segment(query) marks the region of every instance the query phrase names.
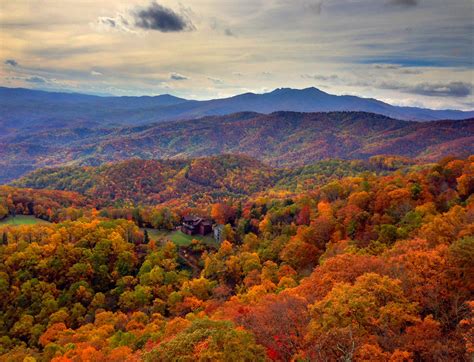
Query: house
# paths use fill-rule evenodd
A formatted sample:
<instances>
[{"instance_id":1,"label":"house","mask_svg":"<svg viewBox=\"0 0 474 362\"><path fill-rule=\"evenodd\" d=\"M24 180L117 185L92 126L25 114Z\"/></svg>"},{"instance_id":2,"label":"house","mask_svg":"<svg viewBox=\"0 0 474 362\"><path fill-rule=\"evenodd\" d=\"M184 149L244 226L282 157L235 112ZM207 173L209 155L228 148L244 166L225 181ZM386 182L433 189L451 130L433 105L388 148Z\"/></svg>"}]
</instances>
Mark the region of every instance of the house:
<instances>
[{"instance_id":1,"label":"house","mask_svg":"<svg viewBox=\"0 0 474 362\"><path fill-rule=\"evenodd\" d=\"M185 216L182 223L181 230L184 233L190 235L200 235L204 236L212 232L212 221L208 220L198 217L192 216Z\"/></svg>"},{"instance_id":2,"label":"house","mask_svg":"<svg viewBox=\"0 0 474 362\"><path fill-rule=\"evenodd\" d=\"M219 244L223 241L223 235L224 225L218 224L220 225L215 225L213 229L214 237L215 241Z\"/></svg>"}]
</instances>

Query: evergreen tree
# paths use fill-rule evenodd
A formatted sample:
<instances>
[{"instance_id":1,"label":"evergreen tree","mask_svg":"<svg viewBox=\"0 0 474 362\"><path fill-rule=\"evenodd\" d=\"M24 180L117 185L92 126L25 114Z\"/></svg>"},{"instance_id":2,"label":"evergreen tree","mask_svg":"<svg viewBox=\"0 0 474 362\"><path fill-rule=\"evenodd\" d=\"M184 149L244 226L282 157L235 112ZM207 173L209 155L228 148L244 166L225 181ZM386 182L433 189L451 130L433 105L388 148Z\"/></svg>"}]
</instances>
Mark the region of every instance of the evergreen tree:
<instances>
[{"instance_id":1,"label":"evergreen tree","mask_svg":"<svg viewBox=\"0 0 474 362\"><path fill-rule=\"evenodd\" d=\"M144 244L148 244L150 240L149 237L148 232L145 228L144 233L144 237L143 242Z\"/></svg>"},{"instance_id":2,"label":"evergreen tree","mask_svg":"<svg viewBox=\"0 0 474 362\"><path fill-rule=\"evenodd\" d=\"M143 221L140 211L138 208L134 208L132 211L132 218L139 227L142 227Z\"/></svg>"}]
</instances>

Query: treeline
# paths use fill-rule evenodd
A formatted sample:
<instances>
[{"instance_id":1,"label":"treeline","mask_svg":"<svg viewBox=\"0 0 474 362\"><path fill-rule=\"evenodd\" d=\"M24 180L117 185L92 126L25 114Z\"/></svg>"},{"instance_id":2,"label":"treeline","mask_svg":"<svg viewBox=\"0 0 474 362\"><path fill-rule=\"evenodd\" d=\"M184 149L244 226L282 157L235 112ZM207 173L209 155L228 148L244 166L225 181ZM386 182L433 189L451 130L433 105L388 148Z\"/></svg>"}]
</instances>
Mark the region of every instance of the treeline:
<instances>
[{"instance_id":1,"label":"treeline","mask_svg":"<svg viewBox=\"0 0 474 362\"><path fill-rule=\"evenodd\" d=\"M10 215L33 215L42 219L55 222L67 219L76 219L83 215L83 208L88 204L85 197L77 193L54 190L21 189L8 186L0 186L0 220Z\"/></svg>"}]
</instances>

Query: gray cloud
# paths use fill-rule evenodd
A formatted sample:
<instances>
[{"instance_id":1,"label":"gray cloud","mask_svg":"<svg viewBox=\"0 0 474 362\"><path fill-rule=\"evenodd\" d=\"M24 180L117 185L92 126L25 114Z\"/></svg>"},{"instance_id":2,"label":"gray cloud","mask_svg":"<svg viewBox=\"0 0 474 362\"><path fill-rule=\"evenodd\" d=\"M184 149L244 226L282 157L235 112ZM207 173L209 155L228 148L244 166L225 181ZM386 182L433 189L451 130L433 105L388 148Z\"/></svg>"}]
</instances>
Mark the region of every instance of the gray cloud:
<instances>
[{"instance_id":1,"label":"gray cloud","mask_svg":"<svg viewBox=\"0 0 474 362\"><path fill-rule=\"evenodd\" d=\"M224 34L228 36L236 36L234 32L229 28L227 28L224 30Z\"/></svg>"},{"instance_id":2,"label":"gray cloud","mask_svg":"<svg viewBox=\"0 0 474 362\"><path fill-rule=\"evenodd\" d=\"M26 81L26 82L39 84L43 84L47 83L47 80L45 78L37 76L32 76L24 80Z\"/></svg>"},{"instance_id":3,"label":"gray cloud","mask_svg":"<svg viewBox=\"0 0 474 362\"><path fill-rule=\"evenodd\" d=\"M171 73L170 75L170 79L173 80L179 81L183 80L187 80L190 79L186 76L182 75L178 73Z\"/></svg>"},{"instance_id":4,"label":"gray cloud","mask_svg":"<svg viewBox=\"0 0 474 362\"><path fill-rule=\"evenodd\" d=\"M224 83L223 80L218 78L208 77L208 81L209 80L215 84L222 84Z\"/></svg>"},{"instance_id":5,"label":"gray cloud","mask_svg":"<svg viewBox=\"0 0 474 362\"><path fill-rule=\"evenodd\" d=\"M211 29L217 31L221 31L225 34L224 35L233 37L236 36L235 32L229 27L224 24L223 22L216 18L211 18L209 24Z\"/></svg>"},{"instance_id":6,"label":"gray cloud","mask_svg":"<svg viewBox=\"0 0 474 362\"><path fill-rule=\"evenodd\" d=\"M414 93L429 96L442 96L461 97L465 97L469 96L472 92L472 85L464 82L452 82L447 84L431 84L425 83L419 84L411 88L410 91Z\"/></svg>"},{"instance_id":7,"label":"gray cloud","mask_svg":"<svg viewBox=\"0 0 474 362\"><path fill-rule=\"evenodd\" d=\"M389 0L388 3L390 5L401 6L408 7L412 7L417 6L419 1L417 0Z\"/></svg>"},{"instance_id":8,"label":"gray cloud","mask_svg":"<svg viewBox=\"0 0 474 362\"><path fill-rule=\"evenodd\" d=\"M385 89L398 90L409 93L433 97L452 97L461 98L466 97L472 94L473 86L472 84L464 82L436 83L421 83L413 85L409 85L397 83L392 83L384 82L379 84L379 88Z\"/></svg>"},{"instance_id":9,"label":"gray cloud","mask_svg":"<svg viewBox=\"0 0 474 362\"><path fill-rule=\"evenodd\" d=\"M401 68L400 71L400 73L410 75L416 75L421 74L424 72L418 69L407 69Z\"/></svg>"},{"instance_id":10,"label":"gray cloud","mask_svg":"<svg viewBox=\"0 0 474 362\"><path fill-rule=\"evenodd\" d=\"M116 27L117 22L116 21L114 18L106 17L99 17L98 20L98 22L104 25L112 27Z\"/></svg>"},{"instance_id":11,"label":"gray cloud","mask_svg":"<svg viewBox=\"0 0 474 362\"><path fill-rule=\"evenodd\" d=\"M114 17L99 17L97 20L98 25L107 28L114 28L112 29L120 30L126 32L133 32L132 28L131 28L129 20L127 20L127 16L119 13Z\"/></svg>"},{"instance_id":12,"label":"gray cloud","mask_svg":"<svg viewBox=\"0 0 474 362\"><path fill-rule=\"evenodd\" d=\"M400 65L396 64L376 64L373 66L375 69L382 70L390 70L397 71L398 73L410 75L422 74L423 73L421 70L417 69L406 68Z\"/></svg>"},{"instance_id":13,"label":"gray cloud","mask_svg":"<svg viewBox=\"0 0 474 362\"><path fill-rule=\"evenodd\" d=\"M375 64L374 67L375 69L392 70L397 70L401 68L401 66L400 65L392 64Z\"/></svg>"},{"instance_id":14,"label":"gray cloud","mask_svg":"<svg viewBox=\"0 0 474 362\"><path fill-rule=\"evenodd\" d=\"M323 75L317 75L303 74L300 76L304 79L312 79L322 81L334 81L339 80L339 77L336 75L335 74L327 76Z\"/></svg>"},{"instance_id":15,"label":"gray cloud","mask_svg":"<svg viewBox=\"0 0 474 362\"><path fill-rule=\"evenodd\" d=\"M195 28L191 21L183 14L179 14L170 9L163 6L153 1L148 7L137 10L133 14L136 27L149 30L155 30L163 32L176 32L194 30Z\"/></svg>"},{"instance_id":16,"label":"gray cloud","mask_svg":"<svg viewBox=\"0 0 474 362\"><path fill-rule=\"evenodd\" d=\"M14 67L18 66L18 62L16 60L12 59L8 59L6 60L5 60L4 64L7 65Z\"/></svg>"},{"instance_id":17,"label":"gray cloud","mask_svg":"<svg viewBox=\"0 0 474 362\"><path fill-rule=\"evenodd\" d=\"M305 1L304 4L304 9L309 11L317 15L320 15L322 11L323 2L322 0L320 1Z\"/></svg>"}]
</instances>

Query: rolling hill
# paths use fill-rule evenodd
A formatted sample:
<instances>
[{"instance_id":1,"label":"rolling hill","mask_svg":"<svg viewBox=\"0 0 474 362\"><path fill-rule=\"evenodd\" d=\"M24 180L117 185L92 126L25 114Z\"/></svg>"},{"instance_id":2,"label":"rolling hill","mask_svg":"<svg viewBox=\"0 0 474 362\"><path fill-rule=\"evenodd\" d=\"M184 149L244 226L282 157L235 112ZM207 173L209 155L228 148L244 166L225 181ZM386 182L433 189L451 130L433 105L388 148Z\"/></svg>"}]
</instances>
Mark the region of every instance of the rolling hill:
<instances>
[{"instance_id":1,"label":"rolling hill","mask_svg":"<svg viewBox=\"0 0 474 362\"><path fill-rule=\"evenodd\" d=\"M87 197L96 205L101 206L114 204L118 205L129 204L160 204L179 201L180 204L209 203L224 199L238 199L271 189L292 192L299 192L312 189L316 186L346 176L354 176L364 172L371 172L380 174L408 167L415 163L411 160L399 157L375 157L367 161L358 160L348 161L334 159L315 163L307 166L288 168L276 168L244 155L226 155L215 156L184 160L143 160L135 159L110 163L99 166L67 166L39 169L15 181L12 185L20 187L78 192Z\"/></svg>"},{"instance_id":2,"label":"rolling hill","mask_svg":"<svg viewBox=\"0 0 474 362\"><path fill-rule=\"evenodd\" d=\"M133 203L158 204L174 200L187 200L213 198L221 196L234 197L251 194L262 190L276 182L277 178L277 171L249 157L233 155L223 155L218 157L201 158L190 160L140 160L136 159L102 165L97 167L85 167L75 166L40 169L17 181L14 185L43 189L61 190L78 192L95 200L98 205L116 202L123 203Z\"/></svg>"},{"instance_id":3,"label":"rolling hill","mask_svg":"<svg viewBox=\"0 0 474 362\"><path fill-rule=\"evenodd\" d=\"M449 154L466 155L474 153L474 119L453 121L411 122L398 120L379 115L359 112L311 113L278 112L267 115L247 112L218 117L208 117L187 121L168 122L136 127L104 128L72 128L52 132L44 130L31 134L23 134L6 137L0 141L0 182L7 182L37 168L59 165L98 165L108 162L133 158L148 159L178 159L217 155L228 153L244 154L277 167L307 165L316 161L330 158L351 159L364 159L381 154L391 154L432 161Z\"/></svg>"}]
</instances>

